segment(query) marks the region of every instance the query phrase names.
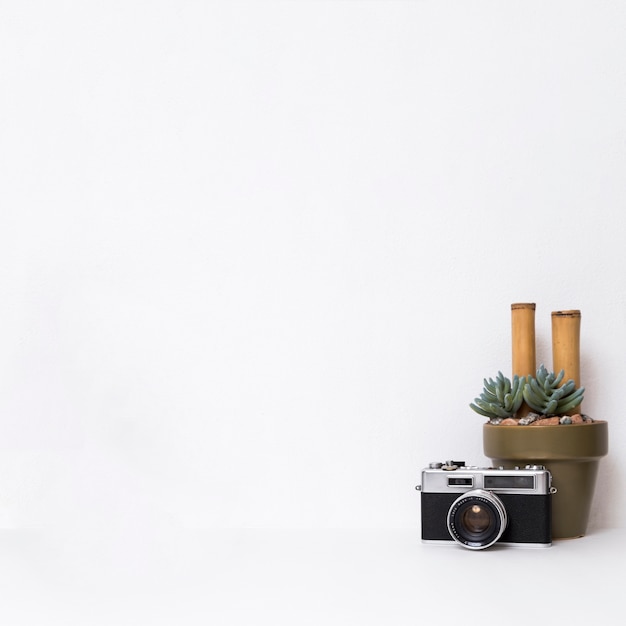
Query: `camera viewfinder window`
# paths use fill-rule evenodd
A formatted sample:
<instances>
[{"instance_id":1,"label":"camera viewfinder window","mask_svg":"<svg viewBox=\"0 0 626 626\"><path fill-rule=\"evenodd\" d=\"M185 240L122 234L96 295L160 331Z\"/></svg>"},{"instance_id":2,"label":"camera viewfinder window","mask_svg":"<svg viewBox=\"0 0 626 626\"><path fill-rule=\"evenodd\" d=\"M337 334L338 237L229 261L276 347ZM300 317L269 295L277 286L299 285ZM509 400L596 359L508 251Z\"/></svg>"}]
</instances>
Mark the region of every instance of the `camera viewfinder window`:
<instances>
[{"instance_id":1,"label":"camera viewfinder window","mask_svg":"<svg viewBox=\"0 0 626 626\"><path fill-rule=\"evenodd\" d=\"M484 487L494 489L534 489L534 476L518 476L507 475L503 476L485 476L484 481Z\"/></svg>"},{"instance_id":2,"label":"camera viewfinder window","mask_svg":"<svg viewBox=\"0 0 626 626\"><path fill-rule=\"evenodd\" d=\"M448 477L448 486L467 486L469 487L473 486L473 477Z\"/></svg>"}]
</instances>

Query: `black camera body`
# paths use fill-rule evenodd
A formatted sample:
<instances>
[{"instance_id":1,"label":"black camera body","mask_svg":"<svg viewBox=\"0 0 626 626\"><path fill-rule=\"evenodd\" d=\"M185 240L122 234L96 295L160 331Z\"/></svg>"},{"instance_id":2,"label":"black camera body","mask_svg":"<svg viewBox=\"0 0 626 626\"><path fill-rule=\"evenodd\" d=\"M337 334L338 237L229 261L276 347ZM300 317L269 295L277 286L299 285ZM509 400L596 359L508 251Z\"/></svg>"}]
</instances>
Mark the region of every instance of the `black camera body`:
<instances>
[{"instance_id":1,"label":"black camera body","mask_svg":"<svg viewBox=\"0 0 626 626\"><path fill-rule=\"evenodd\" d=\"M455 542L468 549L483 549L495 544L530 547L547 547L551 546L552 494L556 491L551 484L551 474L545 467L535 465L512 469L474 467L458 461L448 461L444 463L431 463L422 472L422 483L418 488L421 492L421 509L422 541L426 543L446 543Z\"/></svg>"}]
</instances>

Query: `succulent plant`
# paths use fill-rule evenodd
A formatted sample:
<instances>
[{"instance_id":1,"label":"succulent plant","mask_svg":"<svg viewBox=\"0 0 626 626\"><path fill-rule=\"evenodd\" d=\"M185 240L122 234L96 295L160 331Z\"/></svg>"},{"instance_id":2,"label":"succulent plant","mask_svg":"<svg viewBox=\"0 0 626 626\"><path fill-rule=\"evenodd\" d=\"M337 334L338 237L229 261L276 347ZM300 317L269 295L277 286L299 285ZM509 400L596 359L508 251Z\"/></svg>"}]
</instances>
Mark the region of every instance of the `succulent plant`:
<instances>
[{"instance_id":1,"label":"succulent plant","mask_svg":"<svg viewBox=\"0 0 626 626\"><path fill-rule=\"evenodd\" d=\"M484 385L483 391L478 398L475 398L474 403L470 403L470 407L479 414L489 418L492 423L498 423L504 418L513 417L520 407L523 401L523 391L526 386L526 381L525 377L514 376L512 382L499 371L495 379L490 378L483 381Z\"/></svg>"},{"instance_id":2,"label":"succulent plant","mask_svg":"<svg viewBox=\"0 0 626 626\"><path fill-rule=\"evenodd\" d=\"M536 372L536 377L528 376L523 391L523 398L531 408L545 416L561 415L574 408L582 402L584 393L584 387L576 388L575 381L571 379L561 385L564 375L564 369L557 375L552 372L548 372L542 364Z\"/></svg>"}]
</instances>

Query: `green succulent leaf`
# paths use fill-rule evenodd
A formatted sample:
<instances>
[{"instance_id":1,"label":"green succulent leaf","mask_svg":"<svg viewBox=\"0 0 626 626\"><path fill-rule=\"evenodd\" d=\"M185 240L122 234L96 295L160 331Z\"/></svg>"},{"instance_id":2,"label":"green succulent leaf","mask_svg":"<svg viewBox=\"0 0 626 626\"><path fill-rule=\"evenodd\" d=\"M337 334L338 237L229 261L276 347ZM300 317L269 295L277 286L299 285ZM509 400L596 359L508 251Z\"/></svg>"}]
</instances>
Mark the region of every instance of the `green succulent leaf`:
<instances>
[{"instance_id":1,"label":"green succulent leaf","mask_svg":"<svg viewBox=\"0 0 626 626\"><path fill-rule=\"evenodd\" d=\"M483 379L483 392L469 406L477 413L493 420L499 418L513 417L519 409L524 399L523 395L523 391L526 385L526 378L515 375L512 381L503 375L502 372L498 372L496 378Z\"/></svg>"},{"instance_id":2,"label":"green succulent leaf","mask_svg":"<svg viewBox=\"0 0 626 626\"><path fill-rule=\"evenodd\" d=\"M548 371L542 364L536 372L536 377L528 376L523 392L523 398L532 409L543 415L561 415L579 405L582 401L584 393L584 388L576 388L575 383L571 378L561 386L564 376L564 369L557 374Z\"/></svg>"}]
</instances>

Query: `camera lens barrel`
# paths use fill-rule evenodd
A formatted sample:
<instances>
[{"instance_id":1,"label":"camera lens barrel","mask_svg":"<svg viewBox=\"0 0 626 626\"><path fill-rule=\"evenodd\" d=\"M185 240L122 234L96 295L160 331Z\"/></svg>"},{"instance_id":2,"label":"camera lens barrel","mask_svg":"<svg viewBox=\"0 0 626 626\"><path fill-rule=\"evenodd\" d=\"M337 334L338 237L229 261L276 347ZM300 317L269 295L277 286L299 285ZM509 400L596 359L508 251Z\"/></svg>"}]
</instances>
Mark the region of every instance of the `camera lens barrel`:
<instances>
[{"instance_id":1,"label":"camera lens barrel","mask_svg":"<svg viewBox=\"0 0 626 626\"><path fill-rule=\"evenodd\" d=\"M494 493L481 489L474 489L463 494L451 504L447 517L447 525L449 533L455 541L464 547L475 550L487 548L492 545L499 539L506 528L508 520L506 510L502 502Z\"/></svg>"}]
</instances>

